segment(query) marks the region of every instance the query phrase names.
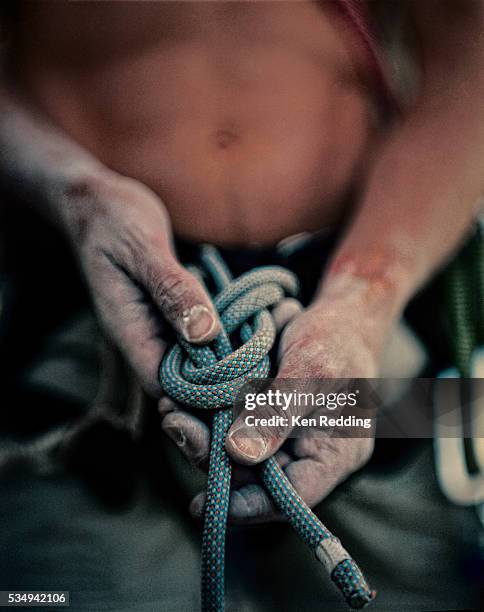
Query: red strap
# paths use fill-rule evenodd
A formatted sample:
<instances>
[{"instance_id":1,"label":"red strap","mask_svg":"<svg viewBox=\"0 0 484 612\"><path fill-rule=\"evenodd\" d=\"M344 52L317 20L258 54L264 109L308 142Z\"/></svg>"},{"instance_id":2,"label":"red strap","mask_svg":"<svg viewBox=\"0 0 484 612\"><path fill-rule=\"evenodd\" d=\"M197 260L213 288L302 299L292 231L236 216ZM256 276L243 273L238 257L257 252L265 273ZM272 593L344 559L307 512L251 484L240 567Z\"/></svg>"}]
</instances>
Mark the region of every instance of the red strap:
<instances>
[{"instance_id":1,"label":"red strap","mask_svg":"<svg viewBox=\"0 0 484 612\"><path fill-rule=\"evenodd\" d=\"M335 0L336 3L342 15L358 36L363 50L367 57L372 76L376 83L380 95L384 104L391 111L400 112L401 107L396 97L385 69L375 25L372 19L365 0Z\"/></svg>"}]
</instances>

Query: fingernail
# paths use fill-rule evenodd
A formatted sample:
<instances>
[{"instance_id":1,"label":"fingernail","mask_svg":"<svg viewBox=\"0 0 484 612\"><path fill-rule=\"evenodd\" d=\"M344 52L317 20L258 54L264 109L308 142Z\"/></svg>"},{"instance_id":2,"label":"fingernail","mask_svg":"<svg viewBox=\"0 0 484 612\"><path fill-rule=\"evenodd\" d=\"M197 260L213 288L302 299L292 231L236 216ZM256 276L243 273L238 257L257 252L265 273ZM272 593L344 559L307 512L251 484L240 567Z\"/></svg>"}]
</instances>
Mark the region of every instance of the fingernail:
<instances>
[{"instance_id":1,"label":"fingernail","mask_svg":"<svg viewBox=\"0 0 484 612\"><path fill-rule=\"evenodd\" d=\"M267 442L260 436L256 436L253 431L246 428L246 427L242 427L229 434L228 439L229 442L240 458L245 459L251 462L255 462L261 459L264 455L267 448Z\"/></svg>"},{"instance_id":2,"label":"fingernail","mask_svg":"<svg viewBox=\"0 0 484 612\"><path fill-rule=\"evenodd\" d=\"M183 314L182 323L182 327L185 338L190 342L199 342L204 340L209 337L210 333L213 331L216 324L216 320L210 310L204 305L198 304L193 306Z\"/></svg>"},{"instance_id":3,"label":"fingernail","mask_svg":"<svg viewBox=\"0 0 484 612\"><path fill-rule=\"evenodd\" d=\"M158 411L160 415L164 417L165 416L170 413L176 410L176 403L172 400L169 398L165 396L165 397L161 398L158 403Z\"/></svg>"},{"instance_id":4,"label":"fingernail","mask_svg":"<svg viewBox=\"0 0 484 612\"><path fill-rule=\"evenodd\" d=\"M180 429L171 427L163 427L163 429L170 439L179 447L185 446L186 442L186 437Z\"/></svg>"}]
</instances>

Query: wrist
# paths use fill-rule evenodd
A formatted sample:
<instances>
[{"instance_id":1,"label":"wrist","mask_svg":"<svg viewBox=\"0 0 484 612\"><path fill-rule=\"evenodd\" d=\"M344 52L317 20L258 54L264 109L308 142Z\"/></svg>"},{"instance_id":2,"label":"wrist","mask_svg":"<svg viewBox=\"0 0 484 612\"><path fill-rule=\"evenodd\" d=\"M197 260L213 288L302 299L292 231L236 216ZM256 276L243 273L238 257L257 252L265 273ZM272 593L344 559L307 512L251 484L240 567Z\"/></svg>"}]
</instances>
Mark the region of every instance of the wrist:
<instances>
[{"instance_id":1,"label":"wrist","mask_svg":"<svg viewBox=\"0 0 484 612\"><path fill-rule=\"evenodd\" d=\"M330 300L340 304L341 308L357 309L354 316L361 314L370 315L375 321L390 325L397 320L411 295L414 287L411 260L402 253L390 253L383 251L350 253L345 252L337 254L331 263L319 287L315 300L317 302Z\"/></svg>"}]
</instances>

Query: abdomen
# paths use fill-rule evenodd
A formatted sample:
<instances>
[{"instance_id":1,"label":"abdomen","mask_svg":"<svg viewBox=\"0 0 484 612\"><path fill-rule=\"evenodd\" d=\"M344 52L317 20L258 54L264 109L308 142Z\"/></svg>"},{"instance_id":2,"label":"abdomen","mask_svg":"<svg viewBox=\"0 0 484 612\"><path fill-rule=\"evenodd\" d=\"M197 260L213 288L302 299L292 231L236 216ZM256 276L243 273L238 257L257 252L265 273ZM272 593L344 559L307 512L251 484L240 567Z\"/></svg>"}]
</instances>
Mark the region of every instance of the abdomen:
<instances>
[{"instance_id":1,"label":"abdomen","mask_svg":"<svg viewBox=\"0 0 484 612\"><path fill-rule=\"evenodd\" d=\"M23 66L30 96L65 130L115 171L143 181L158 193L169 210L175 232L188 238L227 244L270 243L299 231L314 231L339 220L343 195L367 153L371 129L371 102L358 77L355 65L329 14L310 3L145 3L127 12L127 3L109 3L110 17L90 19L89 37L108 22L120 40L99 40L99 58L95 54L96 39L90 41L89 55L83 63L81 49L64 50L61 62L55 53L41 54L25 48ZM158 19L159 29L147 39L145 29ZM85 7L79 26L89 22L89 3ZM115 20L132 20L131 30ZM63 23L70 7L63 6ZM129 34L131 49L123 41ZM139 27L139 41L134 35Z\"/></svg>"}]
</instances>

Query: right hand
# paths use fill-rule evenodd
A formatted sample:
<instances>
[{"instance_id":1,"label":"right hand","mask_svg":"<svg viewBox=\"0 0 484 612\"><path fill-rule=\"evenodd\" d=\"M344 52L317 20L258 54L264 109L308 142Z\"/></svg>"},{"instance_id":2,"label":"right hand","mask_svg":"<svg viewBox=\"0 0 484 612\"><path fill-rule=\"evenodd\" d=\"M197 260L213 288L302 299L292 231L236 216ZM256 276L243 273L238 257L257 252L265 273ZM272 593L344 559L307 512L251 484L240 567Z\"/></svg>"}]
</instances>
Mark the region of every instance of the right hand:
<instances>
[{"instance_id":1,"label":"right hand","mask_svg":"<svg viewBox=\"0 0 484 612\"><path fill-rule=\"evenodd\" d=\"M134 180L109 173L106 177L85 180L69 187L61 199L63 224L71 239L90 288L97 313L103 327L121 350L137 374L145 390L153 396L160 396L161 390L158 379L158 369L164 352L163 329L166 322L190 342L202 344L212 340L220 331L220 324L212 302L200 282L177 261L173 250L170 224L167 213L161 201L151 190Z\"/></svg>"}]
</instances>

